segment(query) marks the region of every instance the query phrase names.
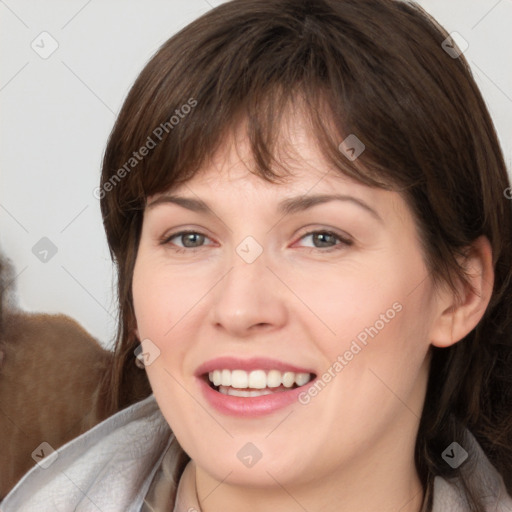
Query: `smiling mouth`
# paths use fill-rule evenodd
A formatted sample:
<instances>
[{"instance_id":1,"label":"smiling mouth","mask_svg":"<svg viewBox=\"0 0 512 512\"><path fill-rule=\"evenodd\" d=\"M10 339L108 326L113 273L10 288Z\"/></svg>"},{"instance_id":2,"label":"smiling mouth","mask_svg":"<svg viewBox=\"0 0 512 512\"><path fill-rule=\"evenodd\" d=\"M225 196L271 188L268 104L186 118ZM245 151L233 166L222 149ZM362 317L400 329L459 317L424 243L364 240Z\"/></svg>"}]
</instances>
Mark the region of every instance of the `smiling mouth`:
<instances>
[{"instance_id":1,"label":"smiling mouth","mask_svg":"<svg viewBox=\"0 0 512 512\"><path fill-rule=\"evenodd\" d=\"M212 371L201 376L206 381L210 388L224 395L243 397L257 397L276 393L289 391L306 385L315 378L315 374L309 373L282 372L278 370L255 370L248 372L241 370L233 370L224 369Z\"/></svg>"}]
</instances>

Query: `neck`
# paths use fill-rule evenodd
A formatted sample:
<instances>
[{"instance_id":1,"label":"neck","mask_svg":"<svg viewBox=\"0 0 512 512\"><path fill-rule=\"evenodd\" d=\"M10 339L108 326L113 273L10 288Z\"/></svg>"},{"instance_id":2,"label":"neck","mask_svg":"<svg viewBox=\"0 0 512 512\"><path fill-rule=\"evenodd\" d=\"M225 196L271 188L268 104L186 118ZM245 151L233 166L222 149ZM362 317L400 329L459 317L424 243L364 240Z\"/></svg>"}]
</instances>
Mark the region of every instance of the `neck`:
<instances>
[{"instance_id":1,"label":"neck","mask_svg":"<svg viewBox=\"0 0 512 512\"><path fill-rule=\"evenodd\" d=\"M337 468L327 476L317 478L313 474L308 482L295 486L281 483L279 475L271 475L269 471L267 483L254 487L229 484L229 476L221 483L199 468L195 466L195 479L201 512L214 512L220 510L227 512L264 512L271 510L278 512L318 512L351 512L364 510L370 512L421 512L424 494L422 485L417 474L413 459L408 460L400 455L410 450L404 448L404 443L409 448L412 440L412 453L414 453L414 436L411 440L401 439L402 446L392 452L373 449L374 461L354 461L350 464Z\"/></svg>"}]
</instances>

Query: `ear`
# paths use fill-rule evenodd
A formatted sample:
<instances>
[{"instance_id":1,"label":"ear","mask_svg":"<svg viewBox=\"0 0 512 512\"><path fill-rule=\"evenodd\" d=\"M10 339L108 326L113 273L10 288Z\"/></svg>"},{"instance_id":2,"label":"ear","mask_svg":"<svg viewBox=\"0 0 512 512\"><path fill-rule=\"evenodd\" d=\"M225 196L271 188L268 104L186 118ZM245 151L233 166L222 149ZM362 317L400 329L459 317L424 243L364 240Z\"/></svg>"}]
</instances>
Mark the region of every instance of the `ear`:
<instances>
[{"instance_id":1,"label":"ear","mask_svg":"<svg viewBox=\"0 0 512 512\"><path fill-rule=\"evenodd\" d=\"M488 305L493 290L494 278L494 272L492 260L492 249L489 241L486 236L481 236L472 243L468 250L468 254L461 263L466 271L468 283L460 283L459 296L447 286L443 287L438 296L439 311L432 325L430 336L431 344L438 347L448 347L459 341L475 328L483 316Z\"/></svg>"}]
</instances>

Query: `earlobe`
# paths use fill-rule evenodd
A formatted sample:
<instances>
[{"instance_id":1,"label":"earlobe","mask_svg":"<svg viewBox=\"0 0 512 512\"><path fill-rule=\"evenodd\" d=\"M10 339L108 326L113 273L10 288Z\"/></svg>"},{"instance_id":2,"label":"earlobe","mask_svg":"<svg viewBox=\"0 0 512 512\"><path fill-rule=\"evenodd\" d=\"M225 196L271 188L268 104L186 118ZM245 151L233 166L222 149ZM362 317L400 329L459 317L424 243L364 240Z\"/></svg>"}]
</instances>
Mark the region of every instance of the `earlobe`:
<instances>
[{"instance_id":1,"label":"earlobe","mask_svg":"<svg viewBox=\"0 0 512 512\"><path fill-rule=\"evenodd\" d=\"M492 249L489 241L486 236L481 236L472 243L466 258L462 263L466 271L468 283L460 283L459 296L446 286L439 294L439 313L433 324L430 339L432 345L443 348L454 344L462 339L475 328L484 315L492 294L494 279L494 272L492 260Z\"/></svg>"}]
</instances>

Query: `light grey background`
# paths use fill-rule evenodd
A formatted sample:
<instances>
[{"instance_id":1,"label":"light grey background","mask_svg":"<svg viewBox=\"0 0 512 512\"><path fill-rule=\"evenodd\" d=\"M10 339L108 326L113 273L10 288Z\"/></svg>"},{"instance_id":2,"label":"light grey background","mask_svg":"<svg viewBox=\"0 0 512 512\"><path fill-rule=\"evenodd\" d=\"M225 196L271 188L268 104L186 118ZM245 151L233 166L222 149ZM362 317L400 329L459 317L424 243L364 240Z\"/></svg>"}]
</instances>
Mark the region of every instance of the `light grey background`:
<instances>
[{"instance_id":1,"label":"light grey background","mask_svg":"<svg viewBox=\"0 0 512 512\"><path fill-rule=\"evenodd\" d=\"M115 280L100 216L99 202L92 193L98 185L101 161L107 139L123 100L138 73L157 48L179 29L221 2L210 0L58 0L0 0L0 42L2 65L0 71L1 134L0 159L0 249L15 263L18 304L25 310L67 314L73 317L105 345L110 345L116 328ZM465 52L495 122L510 170L512 153L512 0L424 0L418 2L450 32L457 31L470 45ZM44 264L31 249L45 236L57 247L57 253ZM51 50L52 38L59 44L57 50L45 60L31 47L32 42L40 52ZM45 30L51 36L39 36Z\"/></svg>"}]
</instances>

